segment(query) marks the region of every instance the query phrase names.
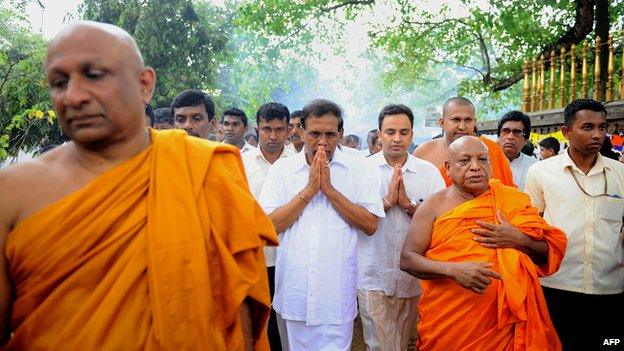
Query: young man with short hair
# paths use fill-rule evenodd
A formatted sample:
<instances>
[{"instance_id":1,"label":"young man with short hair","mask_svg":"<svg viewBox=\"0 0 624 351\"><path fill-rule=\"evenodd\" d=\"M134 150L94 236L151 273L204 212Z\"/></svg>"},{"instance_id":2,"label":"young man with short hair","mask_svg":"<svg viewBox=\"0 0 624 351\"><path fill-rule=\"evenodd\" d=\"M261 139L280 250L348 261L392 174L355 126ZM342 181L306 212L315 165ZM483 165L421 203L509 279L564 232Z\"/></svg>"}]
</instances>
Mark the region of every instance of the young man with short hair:
<instances>
[{"instance_id":1,"label":"young man with short hair","mask_svg":"<svg viewBox=\"0 0 624 351\"><path fill-rule=\"evenodd\" d=\"M190 135L204 139L208 139L209 135L215 127L215 106L212 98L202 91L195 89L189 89L178 94L171 104L171 109L174 121L174 128L179 129L183 129Z\"/></svg>"}]
</instances>

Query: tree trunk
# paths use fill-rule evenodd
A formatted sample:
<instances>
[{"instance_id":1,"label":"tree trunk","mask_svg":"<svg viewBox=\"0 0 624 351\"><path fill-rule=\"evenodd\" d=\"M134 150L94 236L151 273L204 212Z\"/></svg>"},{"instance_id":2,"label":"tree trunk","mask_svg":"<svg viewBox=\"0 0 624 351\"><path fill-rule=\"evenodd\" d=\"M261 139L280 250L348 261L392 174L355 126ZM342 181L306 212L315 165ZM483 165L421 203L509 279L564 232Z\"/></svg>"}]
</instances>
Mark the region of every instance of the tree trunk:
<instances>
[{"instance_id":1,"label":"tree trunk","mask_svg":"<svg viewBox=\"0 0 624 351\"><path fill-rule=\"evenodd\" d=\"M595 0L595 35L600 37L603 44L601 48L600 62L601 70L601 76L600 74L601 83L600 90L602 99L605 100L605 96L608 73L607 69L608 67L608 58L609 54L608 45L607 45L610 27L609 8L609 0Z\"/></svg>"}]
</instances>

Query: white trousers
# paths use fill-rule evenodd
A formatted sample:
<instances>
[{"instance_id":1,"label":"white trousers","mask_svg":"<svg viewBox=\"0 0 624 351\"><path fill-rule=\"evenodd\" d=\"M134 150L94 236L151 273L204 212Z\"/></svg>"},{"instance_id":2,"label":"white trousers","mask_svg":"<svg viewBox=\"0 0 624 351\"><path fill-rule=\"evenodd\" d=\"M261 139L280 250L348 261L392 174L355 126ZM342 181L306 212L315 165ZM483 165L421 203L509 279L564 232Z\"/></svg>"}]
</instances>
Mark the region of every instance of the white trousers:
<instances>
[{"instance_id":1,"label":"white trousers","mask_svg":"<svg viewBox=\"0 0 624 351\"><path fill-rule=\"evenodd\" d=\"M285 320L286 324L289 351L349 351L352 342L354 322L352 321L344 324L336 325L321 325L309 326L303 321L299 321Z\"/></svg>"}]
</instances>

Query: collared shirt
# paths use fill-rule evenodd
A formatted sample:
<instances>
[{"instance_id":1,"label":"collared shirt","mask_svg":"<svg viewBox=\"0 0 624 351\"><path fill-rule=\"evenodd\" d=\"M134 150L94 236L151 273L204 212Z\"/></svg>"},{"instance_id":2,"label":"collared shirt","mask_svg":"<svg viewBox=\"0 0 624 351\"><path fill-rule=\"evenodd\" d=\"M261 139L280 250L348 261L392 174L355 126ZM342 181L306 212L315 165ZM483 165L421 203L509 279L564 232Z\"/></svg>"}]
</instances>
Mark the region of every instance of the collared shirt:
<instances>
[{"instance_id":1,"label":"collared shirt","mask_svg":"<svg viewBox=\"0 0 624 351\"><path fill-rule=\"evenodd\" d=\"M246 152L257 148L250 144L246 141L245 142L243 146L240 150L241 155L242 154Z\"/></svg>"},{"instance_id":2,"label":"collared shirt","mask_svg":"<svg viewBox=\"0 0 624 351\"><path fill-rule=\"evenodd\" d=\"M292 152L292 154L295 154L300 152L301 151L297 151L297 150L293 143L292 143L285 145L285 149L286 148ZM303 151L303 148L302 149Z\"/></svg>"},{"instance_id":3,"label":"collared shirt","mask_svg":"<svg viewBox=\"0 0 624 351\"><path fill-rule=\"evenodd\" d=\"M346 153L356 157L358 157L362 158L363 156L360 150L353 148L341 145L338 145L339 148Z\"/></svg>"},{"instance_id":4,"label":"collared shirt","mask_svg":"<svg viewBox=\"0 0 624 351\"><path fill-rule=\"evenodd\" d=\"M603 170L606 174L607 194L624 197L624 165L616 161L598 155L596 163L586 175L576 166L566 151L561 154L536 163L529 168L526 181L525 191L531 198L534 205L539 208L547 222L562 229L567 235L568 243L564 259L558 272L551 276L541 279L542 285L552 288L588 294L616 294L624 291L624 251L622 245L622 218L624 214L624 199L611 196L592 197L585 194L575 182L570 170L574 173L580 185L588 194L595 195L604 193L605 181Z\"/></svg>"},{"instance_id":5,"label":"collared shirt","mask_svg":"<svg viewBox=\"0 0 624 351\"><path fill-rule=\"evenodd\" d=\"M250 150L242 155L242 159L250 189L255 198L258 199L268 172L272 164L267 161L259 147ZM275 266L277 248L265 246L264 250L265 260L267 267L271 267ZM285 147L284 148L279 158L290 156L294 153Z\"/></svg>"},{"instance_id":6,"label":"collared shirt","mask_svg":"<svg viewBox=\"0 0 624 351\"><path fill-rule=\"evenodd\" d=\"M518 186L519 191L524 191L524 189L527 172L530 166L538 161L536 158L532 157L520 152L519 156L509 163L512 171L514 183Z\"/></svg>"},{"instance_id":7,"label":"collared shirt","mask_svg":"<svg viewBox=\"0 0 624 351\"><path fill-rule=\"evenodd\" d=\"M310 201L298 219L279 236L280 242L277 253L275 292L273 307L286 320L305 321L308 325L341 324L352 321L356 315L356 290L358 230L342 218L323 193L319 191ZM377 170L366 168L363 160L346 154L337 148L329 165L332 185L344 196L355 204L361 206L378 217L384 217L383 205L379 193L379 175ZM286 204L298 195L308 182L310 168L303 152L292 156L278 160L270 169L261 193L259 201L267 214Z\"/></svg>"},{"instance_id":8,"label":"collared shirt","mask_svg":"<svg viewBox=\"0 0 624 351\"><path fill-rule=\"evenodd\" d=\"M401 208L397 205L387 210L385 218L380 219L376 233L372 236L366 236L360 233L358 248L358 289L369 291L382 291L385 295L403 298L414 297L420 295L421 291L418 279L400 270L399 265L401 251L412 218ZM423 200L438 191L445 188L445 183L438 169L432 164L408 154L408 158L402 168L403 179L408 197L415 201ZM387 162L383 152L379 152L365 159L365 163L370 167L378 168L381 176L380 187L377 192L382 199L387 195L388 189L394 170Z\"/></svg>"}]
</instances>

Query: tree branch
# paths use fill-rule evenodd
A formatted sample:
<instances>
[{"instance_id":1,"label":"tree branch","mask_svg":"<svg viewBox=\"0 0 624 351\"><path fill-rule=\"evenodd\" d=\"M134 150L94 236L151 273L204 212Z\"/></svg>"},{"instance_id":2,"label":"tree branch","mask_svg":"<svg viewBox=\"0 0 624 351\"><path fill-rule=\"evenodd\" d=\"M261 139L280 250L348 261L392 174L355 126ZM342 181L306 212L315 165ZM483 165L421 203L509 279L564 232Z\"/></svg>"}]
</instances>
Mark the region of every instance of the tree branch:
<instances>
[{"instance_id":1,"label":"tree branch","mask_svg":"<svg viewBox=\"0 0 624 351\"><path fill-rule=\"evenodd\" d=\"M372 4L376 1L374 0L348 0L336 5L328 7L322 9L322 12L330 12L336 10L340 8L349 6L354 5L368 5Z\"/></svg>"},{"instance_id":2,"label":"tree branch","mask_svg":"<svg viewBox=\"0 0 624 351\"><path fill-rule=\"evenodd\" d=\"M546 45L542 48L541 52L535 55L539 57L542 53L546 57L550 57L550 51L564 47L569 47L573 44L578 44L582 42L593 29L594 11L594 5L593 0L575 0L576 5L575 20L574 25L567 30L563 35L553 42ZM509 87L523 79L522 67L520 67L511 76L504 78L495 78L491 79L492 87L492 91L500 91ZM547 68L551 65L548 63Z\"/></svg>"}]
</instances>

